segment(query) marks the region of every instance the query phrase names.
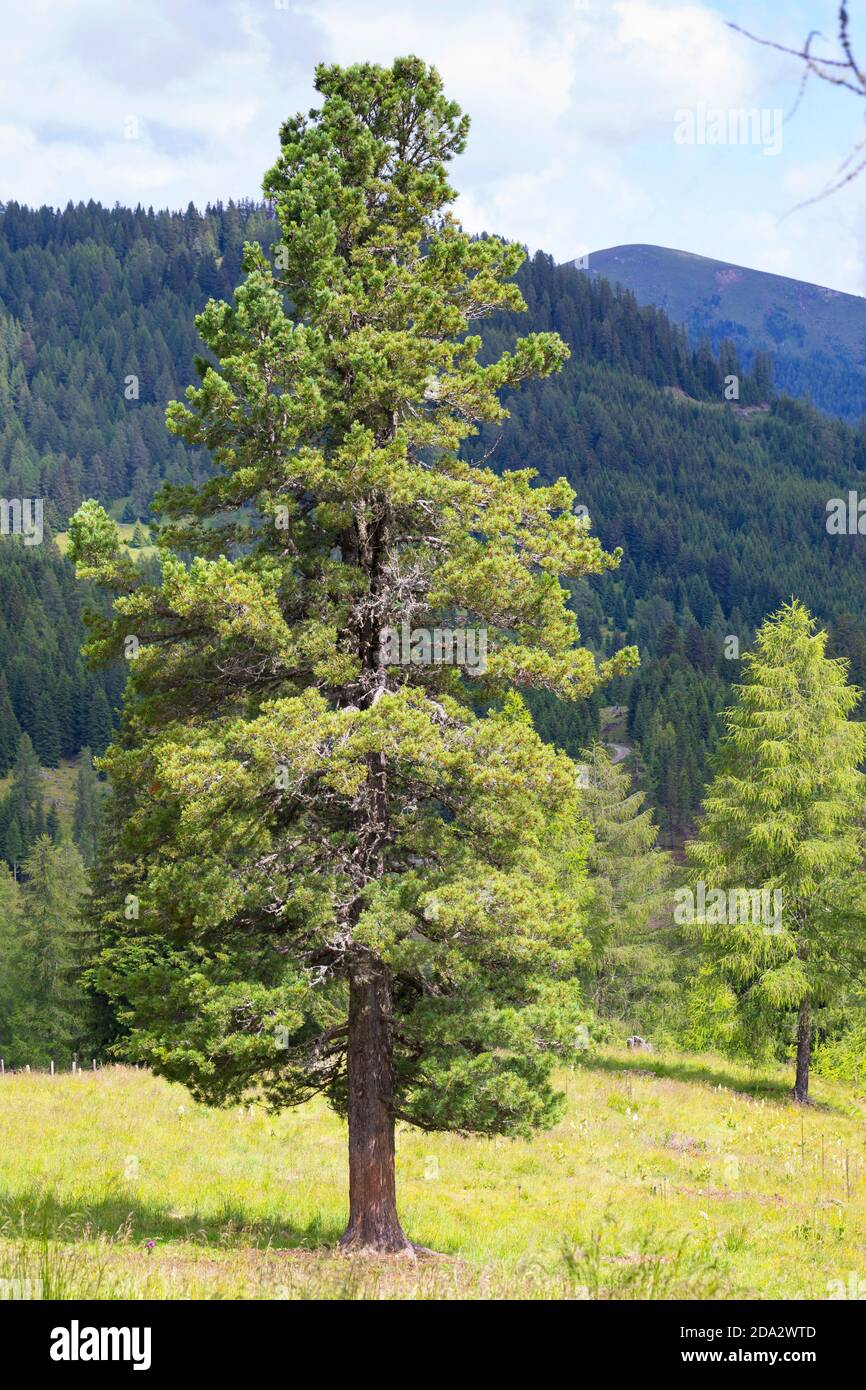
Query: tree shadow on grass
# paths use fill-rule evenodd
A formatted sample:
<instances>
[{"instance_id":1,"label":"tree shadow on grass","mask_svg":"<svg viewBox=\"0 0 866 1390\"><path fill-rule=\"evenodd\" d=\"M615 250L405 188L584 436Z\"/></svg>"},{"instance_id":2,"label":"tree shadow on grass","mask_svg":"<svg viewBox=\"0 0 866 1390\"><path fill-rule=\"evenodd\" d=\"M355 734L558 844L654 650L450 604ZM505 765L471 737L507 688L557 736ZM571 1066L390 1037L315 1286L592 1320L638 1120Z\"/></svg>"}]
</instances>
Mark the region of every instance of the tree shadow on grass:
<instances>
[{"instance_id":1,"label":"tree shadow on grass","mask_svg":"<svg viewBox=\"0 0 866 1390\"><path fill-rule=\"evenodd\" d=\"M583 1068L615 1074L629 1073L635 1075L651 1073L656 1078L724 1088L732 1092L781 1104L794 1104L792 1096L793 1074L790 1082L756 1071L753 1076L744 1077L704 1058L666 1057L662 1054L640 1051L623 1055L597 1054L585 1054L578 1065ZM827 1101L813 1102L804 1111L848 1113Z\"/></svg>"},{"instance_id":2,"label":"tree shadow on grass","mask_svg":"<svg viewBox=\"0 0 866 1390\"><path fill-rule=\"evenodd\" d=\"M44 1185L13 1191L0 1189L0 1239L30 1238L66 1241L101 1238L120 1243L141 1244L154 1239L158 1244L194 1244L205 1248L276 1250L313 1250L336 1246L343 1225L316 1215L305 1224L249 1217L249 1213L230 1203L205 1216L195 1212L174 1215L172 1205L142 1200L119 1190L91 1200L67 1198L54 1193Z\"/></svg>"}]
</instances>

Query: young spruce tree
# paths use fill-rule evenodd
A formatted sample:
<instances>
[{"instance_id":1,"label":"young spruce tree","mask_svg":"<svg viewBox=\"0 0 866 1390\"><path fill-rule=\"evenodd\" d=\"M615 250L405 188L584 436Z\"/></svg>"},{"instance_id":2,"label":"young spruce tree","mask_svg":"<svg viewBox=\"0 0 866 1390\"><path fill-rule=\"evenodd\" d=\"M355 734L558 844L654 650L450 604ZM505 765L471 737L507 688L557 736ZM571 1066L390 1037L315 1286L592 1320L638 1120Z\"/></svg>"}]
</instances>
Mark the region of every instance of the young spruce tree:
<instances>
[{"instance_id":1,"label":"young spruce tree","mask_svg":"<svg viewBox=\"0 0 866 1390\"><path fill-rule=\"evenodd\" d=\"M863 861L864 775L859 771L866 749L866 728L850 718L861 693L847 683L847 661L825 657L827 637L801 603L793 601L767 620L756 636L754 651L744 656L745 674L734 705L725 712L727 731L719 749L717 772L707 793L698 838L686 848L695 878L703 881L704 906L694 926L710 954L704 982L719 989L734 1023L741 1026L743 1037L778 1036L794 1012L796 1019L796 1100L807 1101L815 1009L845 992L866 963Z\"/></svg>"},{"instance_id":2,"label":"young spruce tree","mask_svg":"<svg viewBox=\"0 0 866 1390\"><path fill-rule=\"evenodd\" d=\"M559 1105L548 1078L554 1057L571 1046L583 1015L573 972L587 949L580 928L586 842L574 764L541 742L513 686L538 687L575 700L634 662L629 650L598 669L579 637L561 582L615 566L575 514L569 486L533 487L531 469L502 476L459 459L459 444L481 424L505 418L497 393L558 369L568 352L555 333L528 336L492 365L480 365L472 323L490 312L524 307L512 280L523 252L495 238L471 240L450 214L446 163L464 148L468 124L432 69L410 57L391 66L318 67L319 108L284 123L279 159L264 181L282 231L271 260L252 244L233 304L210 302L196 322L212 358L199 362L200 384L169 409L170 427L193 447L210 449L218 471L203 486L166 490L161 499L162 587L141 586L107 516L91 501L72 520L71 549L82 573L121 590L113 623L95 622L91 651L97 660L121 653L126 635L139 639L122 732L103 761L114 787L113 824L98 879L96 910L108 943L97 983L121 1003L133 1053L210 1104L257 1095L278 1108L322 1093L349 1122L349 1250L411 1251L397 1216L394 1169L395 1121L433 1129L518 1134L553 1121ZM472 630L487 659L463 670L389 639L439 628Z\"/></svg>"},{"instance_id":3,"label":"young spruce tree","mask_svg":"<svg viewBox=\"0 0 866 1390\"><path fill-rule=\"evenodd\" d=\"M674 959L667 934L651 922L654 916L669 918L669 900L665 892L671 856L657 847L658 833L651 809L645 808L645 792L633 789L630 771L624 763L614 764L605 746L597 742L585 752L582 810L593 831L587 866L593 888L586 933L592 945L592 954L584 972L593 1006L601 1015L629 1021L629 1026L646 1027L678 990L673 971Z\"/></svg>"}]
</instances>

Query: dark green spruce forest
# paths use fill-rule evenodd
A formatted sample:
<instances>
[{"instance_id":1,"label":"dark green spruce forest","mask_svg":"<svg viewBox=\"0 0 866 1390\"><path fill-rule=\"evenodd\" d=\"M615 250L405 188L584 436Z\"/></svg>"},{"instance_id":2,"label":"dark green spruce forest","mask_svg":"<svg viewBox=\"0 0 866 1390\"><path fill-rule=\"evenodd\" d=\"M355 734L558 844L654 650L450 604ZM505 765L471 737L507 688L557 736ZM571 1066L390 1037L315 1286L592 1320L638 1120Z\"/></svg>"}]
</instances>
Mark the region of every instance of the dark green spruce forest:
<instances>
[{"instance_id":1,"label":"dark green spruce forest","mask_svg":"<svg viewBox=\"0 0 866 1390\"><path fill-rule=\"evenodd\" d=\"M662 1024L690 967L691 948L664 923L647 932L665 866L693 833L742 657L766 618L795 596L830 633L828 653L849 658L852 683L866 685L866 538L827 534L827 500L866 490L866 422L855 428L775 390L772 357L761 352L742 370L731 342L691 344L682 328L626 293L538 253L516 275L529 313L497 315L483 324L484 361L493 361L526 332L558 332L572 352L560 373L504 396L511 417L505 426L485 426L464 452L498 471L533 467L545 485L566 477L606 551L623 548L619 569L575 582L571 590L582 639L601 660L634 643L641 665L576 706L536 693L528 701L543 738L578 759L601 738L628 746L631 758L587 808L602 843L625 805L630 852L637 861L646 907L627 942L599 926L584 983L603 1015L646 1030ZM69 519L85 499L96 498L127 531L130 554L145 574L156 570L151 505L160 485L199 482L211 471L208 454L166 432L164 408L194 380L193 358L204 351L193 322L210 297L229 300L241 276L244 242L274 243L279 228L267 205L231 204L175 214L103 208L91 202L57 212L8 204L0 212L0 495L45 498L45 545L31 546L4 534L0 542L0 856L8 868L0 884L0 928L8 944L13 919L43 923L46 968L36 979L30 955L9 947L0 979L0 1044L14 1066L98 1050L116 1029L99 1000L85 994L77 978L92 946L84 927L69 928L70 905L82 897L108 792L92 768L118 726L126 672L123 661L92 671L82 660L85 609L107 612L106 601L64 558ZM598 873L615 901L624 866L599 852ZM639 983L623 986L621 965L638 962ZM842 1009L822 1018L829 1039L837 1035ZM47 1003L39 993L48 977L58 981ZM680 1030L701 1028L693 1013Z\"/></svg>"}]
</instances>

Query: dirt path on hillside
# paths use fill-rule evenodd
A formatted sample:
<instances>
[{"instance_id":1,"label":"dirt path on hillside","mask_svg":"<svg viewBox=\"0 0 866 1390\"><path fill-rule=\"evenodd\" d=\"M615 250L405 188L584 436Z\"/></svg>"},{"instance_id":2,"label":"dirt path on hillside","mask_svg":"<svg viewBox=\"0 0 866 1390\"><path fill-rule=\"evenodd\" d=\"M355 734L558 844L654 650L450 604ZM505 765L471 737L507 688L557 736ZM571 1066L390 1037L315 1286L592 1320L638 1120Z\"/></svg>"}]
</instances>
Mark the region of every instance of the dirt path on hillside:
<instances>
[{"instance_id":1,"label":"dirt path on hillside","mask_svg":"<svg viewBox=\"0 0 866 1390\"><path fill-rule=\"evenodd\" d=\"M632 751L630 747L622 744L609 742L603 745L612 751L611 763L615 765L625 759Z\"/></svg>"}]
</instances>

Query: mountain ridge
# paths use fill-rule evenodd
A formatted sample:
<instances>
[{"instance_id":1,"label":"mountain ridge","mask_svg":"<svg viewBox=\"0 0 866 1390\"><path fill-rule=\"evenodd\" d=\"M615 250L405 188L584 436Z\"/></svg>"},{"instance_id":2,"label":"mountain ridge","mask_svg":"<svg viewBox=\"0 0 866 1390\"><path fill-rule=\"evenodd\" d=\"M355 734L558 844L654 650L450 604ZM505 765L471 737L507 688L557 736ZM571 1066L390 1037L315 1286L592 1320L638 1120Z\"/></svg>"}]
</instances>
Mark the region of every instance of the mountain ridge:
<instances>
[{"instance_id":1,"label":"mountain ridge","mask_svg":"<svg viewBox=\"0 0 866 1390\"><path fill-rule=\"evenodd\" d=\"M775 386L793 396L808 397L822 410L851 421L866 417L866 298L804 281L673 248L635 243L605 248L565 263L594 279L604 278L631 292L642 306L652 305L662 310L674 323L683 324L693 344L706 337L716 352L726 339L734 345L742 362L749 365L758 351L773 354Z\"/></svg>"}]
</instances>

